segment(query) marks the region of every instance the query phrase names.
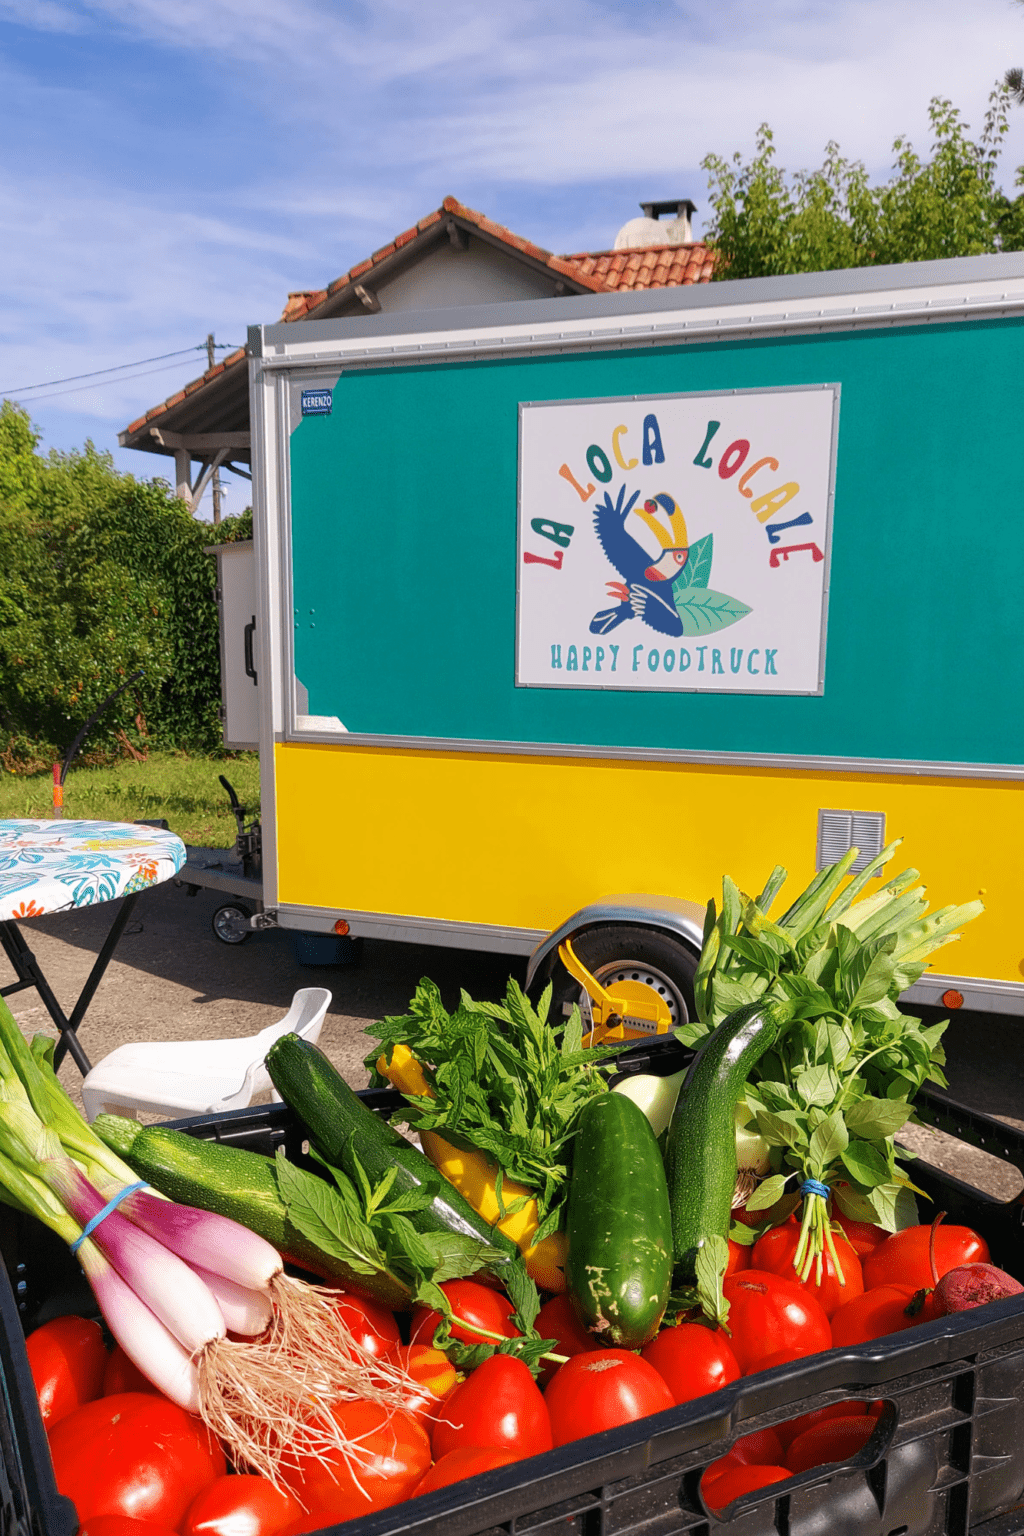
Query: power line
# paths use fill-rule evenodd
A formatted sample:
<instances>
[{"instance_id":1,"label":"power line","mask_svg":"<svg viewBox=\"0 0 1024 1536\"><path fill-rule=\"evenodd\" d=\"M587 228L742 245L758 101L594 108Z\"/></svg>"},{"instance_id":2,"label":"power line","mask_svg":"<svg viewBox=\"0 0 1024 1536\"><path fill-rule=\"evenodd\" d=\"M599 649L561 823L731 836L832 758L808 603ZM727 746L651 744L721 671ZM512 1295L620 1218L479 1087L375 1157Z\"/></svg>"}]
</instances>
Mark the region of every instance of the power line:
<instances>
[{"instance_id":1,"label":"power line","mask_svg":"<svg viewBox=\"0 0 1024 1536\"><path fill-rule=\"evenodd\" d=\"M177 369L183 366L179 361L141 372L111 379L103 379L93 384L75 385L67 389L57 390L45 395L35 395L26 403L31 406L46 400L70 394L78 394L114 384L129 383L139 379Z\"/></svg>"},{"instance_id":2,"label":"power line","mask_svg":"<svg viewBox=\"0 0 1024 1536\"><path fill-rule=\"evenodd\" d=\"M187 355L193 352L207 350L207 342L196 346L157 356L78 375L0 391L0 397L12 396L33 390L51 387L118 372L156 362ZM216 350L241 350L230 344L216 344Z\"/></svg>"}]
</instances>

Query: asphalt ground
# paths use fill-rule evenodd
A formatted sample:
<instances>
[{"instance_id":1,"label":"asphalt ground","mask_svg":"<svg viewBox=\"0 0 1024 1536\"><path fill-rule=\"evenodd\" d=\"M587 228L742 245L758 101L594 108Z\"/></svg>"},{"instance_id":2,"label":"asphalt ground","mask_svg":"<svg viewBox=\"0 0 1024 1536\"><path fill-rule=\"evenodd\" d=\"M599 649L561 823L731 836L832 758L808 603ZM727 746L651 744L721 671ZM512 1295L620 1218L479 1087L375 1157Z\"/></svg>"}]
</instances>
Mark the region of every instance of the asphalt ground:
<instances>
[{"instance_id":1,"label":"asphalt ground","mask_svg":"<svg viewBox=\"0 0 1024 1536\"><path fill-rule=\"evenodd\" d=\"M461 987L478 998L500 999L510 974L524 980L526 960L447 948L364 940L357 965L305 966L297 962L291 934L281 929L255 933L241 945L224 945L212 932L211 917L227 897L204 889L193 897L169 883L143 893L81 1026L80 1041L94 1063L125 1041L228 1038L252 1035L285 1015L296 990L313 985L328 986L333 996L319 1044L354 1088L367 1084L363 1059L374 1043L364 1031L380 1018L405 1012L418 980L427 975L437 983L448 1007L456 1003ZM963 1013L953 1016L945 1041L951 1097L1024 1130L1024 1018ZM25 921L21 927L64 1011L69 1014L116 913L110 904ZM1024 1184L1017 1169L955 1139L920 1127L908 1127L901 1140L930 1162L1002 1200L1016 1198ZM12 994L7 1000L25 1034L57 1033L34 989ZM61 1067L61 1080L79 1106L81 1076L69 1057ZM5 956L0 954L0 987L15 979Z\"/></svg>"}]
</instances>

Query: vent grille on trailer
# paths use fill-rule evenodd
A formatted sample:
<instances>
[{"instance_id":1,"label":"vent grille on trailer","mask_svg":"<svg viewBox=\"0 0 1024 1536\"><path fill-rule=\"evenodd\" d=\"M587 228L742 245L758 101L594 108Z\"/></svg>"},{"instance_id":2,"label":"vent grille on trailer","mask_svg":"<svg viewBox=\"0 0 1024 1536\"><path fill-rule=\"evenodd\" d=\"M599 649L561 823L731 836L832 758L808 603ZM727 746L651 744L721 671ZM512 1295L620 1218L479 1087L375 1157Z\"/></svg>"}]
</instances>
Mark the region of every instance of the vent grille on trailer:
<instances>
[{"instance_id":1,"label":"vent grille on trailer","mask_svg":"<svg viewBox=\"0 0 1024 1536\"><path fill-rule=\"evenodd\" d=\"M816 866L818 870L836 862L852 847L860 849L859 856L852 866L852 872L860 872L885 846L885 813L858 812L827 809L820 809L818 815Z\"/></svg>"}]
</instances>

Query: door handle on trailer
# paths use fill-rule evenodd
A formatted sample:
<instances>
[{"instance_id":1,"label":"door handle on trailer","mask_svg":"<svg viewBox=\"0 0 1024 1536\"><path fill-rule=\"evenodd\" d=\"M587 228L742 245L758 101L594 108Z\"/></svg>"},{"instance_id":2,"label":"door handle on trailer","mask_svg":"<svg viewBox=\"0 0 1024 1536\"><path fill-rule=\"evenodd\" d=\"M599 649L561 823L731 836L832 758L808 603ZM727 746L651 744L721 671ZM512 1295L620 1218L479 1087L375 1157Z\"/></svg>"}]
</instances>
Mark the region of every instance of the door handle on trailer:
<instances>
[{"instance_id":1,"label":"door handle on trailer","mask_svg":"<svg viewBox=\"0 0 1024 1536\"><path fill-rule=\"evenodd\" d=\"M254 664L253 655L253 641L256 625L256 618L254 614L250 622L244 626L244 667L246 675L252 678L254 686L258 686L257 675Z\"/></svg>"}]
</instances>

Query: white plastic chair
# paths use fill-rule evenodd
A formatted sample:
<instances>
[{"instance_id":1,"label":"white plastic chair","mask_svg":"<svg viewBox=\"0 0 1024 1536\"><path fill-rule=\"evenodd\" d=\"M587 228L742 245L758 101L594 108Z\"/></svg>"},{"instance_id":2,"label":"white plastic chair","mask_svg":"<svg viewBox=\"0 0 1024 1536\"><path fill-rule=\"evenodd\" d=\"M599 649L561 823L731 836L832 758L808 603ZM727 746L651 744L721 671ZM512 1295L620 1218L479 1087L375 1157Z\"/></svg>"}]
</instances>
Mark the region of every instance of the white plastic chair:
<instances>
[{"instance_id":1,"label":"white plastic chair","mask_svg":"<svg viewBox=\"0 0 1024 1536\"><path fill-rule=\"evenodd\" d=\"M205 1041L131 1043L115 1049L92 1068L81 1085L86 1118L91 1122L101 1111L149 1111L174 1116L225 1111L248 1106L254 1094L269 1089L274 1100L280 1102L263 1062L270 1045L281 1036L291 1031L314 1044L318 1041L332 993L323 987L301 988L294 996L286 1017L251 1037Z\"/></svg>"}]
</instances>

